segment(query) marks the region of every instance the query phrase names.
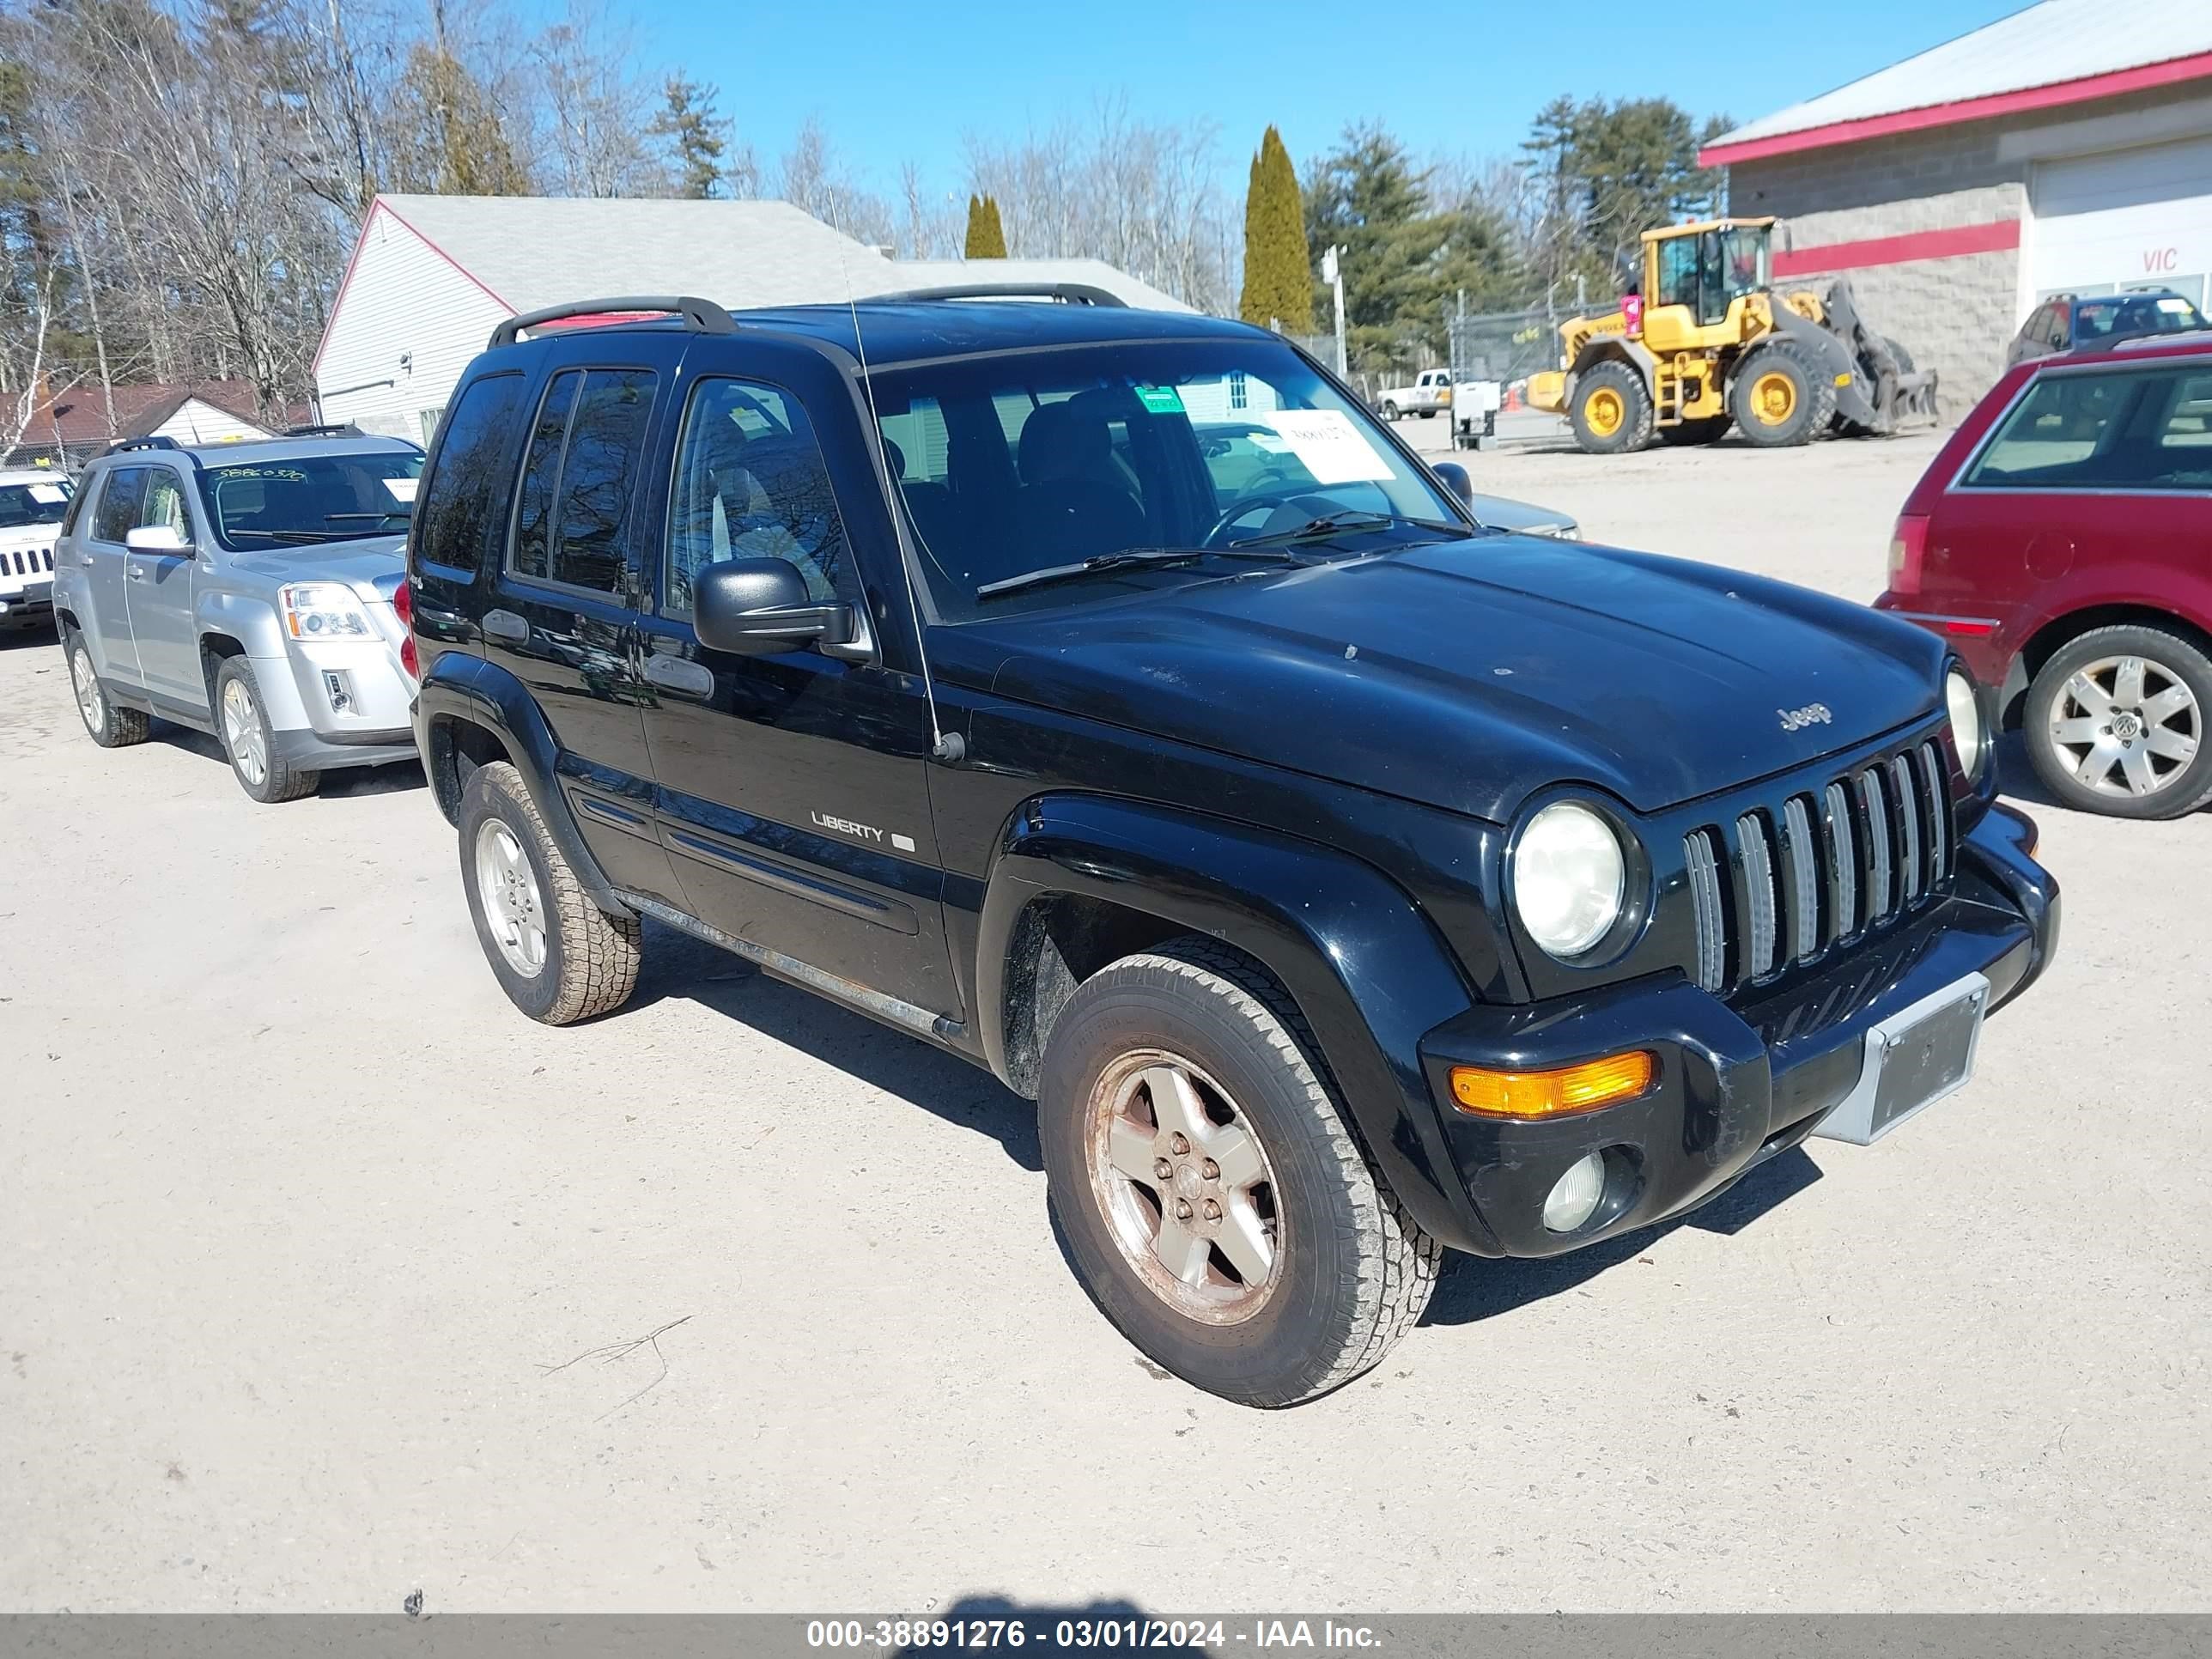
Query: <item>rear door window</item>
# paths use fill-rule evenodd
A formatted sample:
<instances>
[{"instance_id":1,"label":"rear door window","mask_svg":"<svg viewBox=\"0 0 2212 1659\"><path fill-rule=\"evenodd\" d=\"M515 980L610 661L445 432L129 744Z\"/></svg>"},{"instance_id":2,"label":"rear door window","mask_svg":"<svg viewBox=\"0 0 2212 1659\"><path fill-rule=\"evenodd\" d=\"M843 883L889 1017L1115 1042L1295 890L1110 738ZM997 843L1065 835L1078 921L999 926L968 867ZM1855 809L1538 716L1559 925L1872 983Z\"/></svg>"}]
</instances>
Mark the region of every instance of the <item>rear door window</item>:
<instances>
[{"instance_id":1,"label":"rear door window","mask_svg":"<svg viewBox=\"0 0 2212 1659\"><path fill-rule=\"evenodd\" d=\"M512 568L519 574L610 595L628 591L631 568L628 541L635 483L643 472L644 452L658 379L652 370L625 368L564 370L554 378L532 434L516 520Z\"/></svg>"},{"instance_id":2,"label":"rear door window","mask_svg":"<svg viewBox=\"0 0 2212 1659\"><path fill-rule=\"evenodd\" d=\"M2127 371L2041 374L2008 415L1962 480L1963 486L1981 489L2127 491L2212 490L2212 369L2148 366Z\"/></svg>"},{"instance_id":3,"label":"rear door window","mask_svg":"<svg viewBox=\"0 0 2212 1659\"><path fill-rule=\"evenodd\" d=\"M527 381L520 374L504 374L481 378L467 386L445 421L410 538L418 561L472 574L479 569L489 536L504 525L511 461Z\"/></svg>"}]
</instances>

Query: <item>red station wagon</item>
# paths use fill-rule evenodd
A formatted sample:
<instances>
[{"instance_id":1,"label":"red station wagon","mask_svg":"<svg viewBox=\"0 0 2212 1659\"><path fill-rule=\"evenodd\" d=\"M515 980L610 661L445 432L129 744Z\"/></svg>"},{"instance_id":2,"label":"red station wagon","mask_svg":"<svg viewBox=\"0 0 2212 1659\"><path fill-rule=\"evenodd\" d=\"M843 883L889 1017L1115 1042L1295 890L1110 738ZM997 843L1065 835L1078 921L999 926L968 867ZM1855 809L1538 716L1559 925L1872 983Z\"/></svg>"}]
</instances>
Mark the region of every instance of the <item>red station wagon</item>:
<instances>
[{"instance_id":1,"label":"red station wagon","mask_svg":"<svg viewBox=\"0 0 2212 1659\"><path fill-rule=\"evenodd\" d=\"M1995 695L2002 725L2018 727L2042 782L2065 805L2135 819L2178 817L2212 800L2212 754L2205 729L2212 708L2212 334L2196 333L2042 359L2012 368L1955 432L1907 499L1890 548L1889 587L1875 603L1944 635Z\"/></svg>"}]
</instances>

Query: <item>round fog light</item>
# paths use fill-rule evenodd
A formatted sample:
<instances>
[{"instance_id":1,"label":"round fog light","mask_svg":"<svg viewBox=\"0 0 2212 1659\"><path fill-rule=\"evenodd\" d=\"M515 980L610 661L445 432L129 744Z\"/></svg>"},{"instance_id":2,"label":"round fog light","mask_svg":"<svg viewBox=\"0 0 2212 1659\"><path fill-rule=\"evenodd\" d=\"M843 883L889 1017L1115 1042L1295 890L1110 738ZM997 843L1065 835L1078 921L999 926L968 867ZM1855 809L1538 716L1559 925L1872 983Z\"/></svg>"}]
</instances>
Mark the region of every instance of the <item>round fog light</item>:
<instances>
[{"instance_id":1,"label":"round fog light","mask_svg":"<svg viewBox=\"0 0 2212 1659\"><path fill-rule=\"evenodd\" d=\"M1541 1217L1547 1230L1559 1233L1571 1233L1585 1224L1595 1212L1602 1198L1606 1182L1606 1164L1601 1152L1592 1152L1574 1164L1556 1182L1545 1201Z\"/></svg>"}]
</instances>

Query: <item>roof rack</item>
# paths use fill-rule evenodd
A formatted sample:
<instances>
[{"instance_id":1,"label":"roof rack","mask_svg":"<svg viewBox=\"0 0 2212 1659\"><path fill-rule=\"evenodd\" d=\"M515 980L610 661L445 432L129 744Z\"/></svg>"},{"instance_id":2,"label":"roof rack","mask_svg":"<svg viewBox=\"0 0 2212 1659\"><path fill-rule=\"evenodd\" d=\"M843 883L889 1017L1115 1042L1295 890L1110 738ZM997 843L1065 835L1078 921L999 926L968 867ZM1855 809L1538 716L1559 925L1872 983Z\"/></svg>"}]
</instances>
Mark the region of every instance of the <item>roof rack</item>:
<instances>
[{"instance_id":1,"label":"roof rack","mask_svg":"<svg viewBox=\"0 0 2212 1659\"><path fill-rule=\"evenodd\" d=\"M734 334L736 325L727 312L712 301L689 296L625 296L568 303L517 315L499 323L490 337L488 349L516 343L523 331L568 319L629 313L664 313L679 318L688 331L711 334Z\"/></svg>"},{"instance_id":2,"label":"roof rack","mask_svg":"<svg viewBox=\"0 0 2212 1659\"><path fill-rule=\"evenodd\" d=\"M1062 303L1113 308L1127 308L1127 302L1119 295L1097 285L1073 283L999 283L931 287L869 296L876 303L907 303L963 300L1014 299L1048 299Z\"/></svg>"},{"instance_id":3,"label":"roof rack","mask_svg":"<svg viewBox=\"0 0 2212 1659\"><path fill-rule=\"evenodd\" d=\"M185 447L171 437L160 434L149 434L119 439L112 441L103 453L109 455L128 452L157 450L175 452L184 450Z\"/></svg>"},{"instance_id":4,"label":"roof rack","mask_svg":"<svg viewBox=\"0 0 2212 1659\"><path fill-rule=\"evenodd\" d=\"M283 435L287 438L344 437L356 437L365 435L354 422L335 423L310 423L288 426Z\"/></svg>"}]
</instances>

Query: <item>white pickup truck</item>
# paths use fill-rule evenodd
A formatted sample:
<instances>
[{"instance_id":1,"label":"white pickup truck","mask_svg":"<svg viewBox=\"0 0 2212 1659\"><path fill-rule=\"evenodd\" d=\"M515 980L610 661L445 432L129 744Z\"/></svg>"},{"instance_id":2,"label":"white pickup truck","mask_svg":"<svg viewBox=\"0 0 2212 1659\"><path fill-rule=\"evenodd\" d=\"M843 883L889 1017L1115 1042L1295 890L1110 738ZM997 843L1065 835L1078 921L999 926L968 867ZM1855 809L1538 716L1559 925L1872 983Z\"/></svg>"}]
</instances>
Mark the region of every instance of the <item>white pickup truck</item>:
<instances>
[{"instance_id":1,"label":"white pickup truck","mask_svg":"<svg viewBox=\"0 0 2212 1659\"><path fill-rule=\"evenodd\" d=\"M1375 394L1373 407L1385 420L1395 421L1408 414L1415 414L1425 419L1452 405L1453 378L1449 368L1420 370L1411 384L1385 387Z\"/></svg>"}]
</instances>

